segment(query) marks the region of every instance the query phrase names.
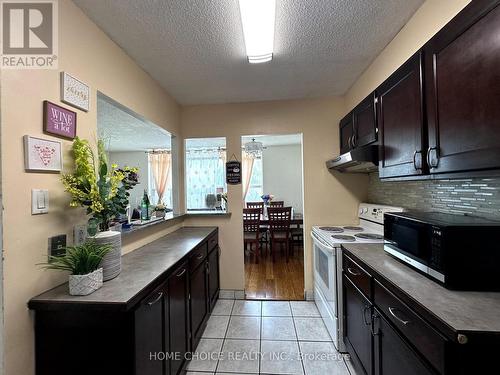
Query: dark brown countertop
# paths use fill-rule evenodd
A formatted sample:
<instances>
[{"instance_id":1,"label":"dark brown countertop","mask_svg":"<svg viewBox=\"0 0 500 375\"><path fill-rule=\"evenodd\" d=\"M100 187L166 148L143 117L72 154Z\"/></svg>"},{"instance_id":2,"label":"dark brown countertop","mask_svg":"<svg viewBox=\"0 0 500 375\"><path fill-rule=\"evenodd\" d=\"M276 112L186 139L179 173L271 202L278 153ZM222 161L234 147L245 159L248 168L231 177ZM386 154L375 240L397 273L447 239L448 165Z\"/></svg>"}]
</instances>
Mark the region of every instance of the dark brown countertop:
<instances>
[{"instance_id":1,"label":"dark brown countertop","mask_svg":"<svg viewBox=\"0 0 500 375\"><path fill-rule=\"evenodd\" d=\"M426 311L432 314L446 326L457 333L467 333L474 332L500 334L500 293L488 292L454 291L445 288L385 253L382 244L344 244L343 248L347 255L364 263L375 272L379 278L383 278L406 295L410 299Z\"/></svg>"},{"instance_id":2,"label":"dark brown countertop","mask_svg":"<svg viewBox=\"0 0 500 375\"><path fill-rule=\"evenodd\" d=\"M104 283L103 287L88 296L69 296L67 283L61 285L31 299L28 304L29 309L40 310L100 310L104 309L121 310L128 310L147 294L151 286L156 281L174 270L174 266L178 265L194 249L211 235L218 228L214 227L184 227L123 256L122 261L122 271L118 277Z\"/></svg>"}]
</instances>

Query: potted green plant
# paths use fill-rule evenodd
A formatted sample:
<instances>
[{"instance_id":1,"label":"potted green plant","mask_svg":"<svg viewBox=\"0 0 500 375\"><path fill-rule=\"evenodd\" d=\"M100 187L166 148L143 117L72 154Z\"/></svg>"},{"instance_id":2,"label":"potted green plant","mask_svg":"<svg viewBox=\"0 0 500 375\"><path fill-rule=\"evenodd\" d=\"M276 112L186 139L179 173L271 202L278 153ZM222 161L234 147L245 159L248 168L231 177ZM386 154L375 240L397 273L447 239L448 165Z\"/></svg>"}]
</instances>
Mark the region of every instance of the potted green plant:
<instances>
[{"instance_id":1,"label":"potted green plant","mask_svg":"<svg viewBox=\"0 0 500 375\"><path fill-rule=\"evenodd\" d=\"M113 249L105 256L102 262L104 282L113 278L121 272L121 232L109 231L111 221L122 214L126 214L126 210L129 203L129 192L138 182L137 168L125 167L120 169L117 165L112 165L109 169L103 141L99 140L97 144L97 158L88 141L75 137L72 149L74 156L74 173L62 174L62 182L66 191L71 194L72 199L70 203L71 207L82 206L87 208L87 214L91 216L88 223L89 235L95 239L97 243L111 245Z\"/></svg>"},{"instance_id":2,"label":"potted green plant","mask_svg":"<svg viewBox=\"0 0 500 375\"><path fill-rule=\"evenodd\" d=\"M111 249L111 246L99 244L93 240L89 240L81 245L65 248L65 255L55 256L50 256L47 263L42 264L44 268L66 271L70 271L69 280L69 291L70 295L82 296L90 294L99 289L103 283L103 270L100 266L103 258Z\"/></svg>"}]
</instances>

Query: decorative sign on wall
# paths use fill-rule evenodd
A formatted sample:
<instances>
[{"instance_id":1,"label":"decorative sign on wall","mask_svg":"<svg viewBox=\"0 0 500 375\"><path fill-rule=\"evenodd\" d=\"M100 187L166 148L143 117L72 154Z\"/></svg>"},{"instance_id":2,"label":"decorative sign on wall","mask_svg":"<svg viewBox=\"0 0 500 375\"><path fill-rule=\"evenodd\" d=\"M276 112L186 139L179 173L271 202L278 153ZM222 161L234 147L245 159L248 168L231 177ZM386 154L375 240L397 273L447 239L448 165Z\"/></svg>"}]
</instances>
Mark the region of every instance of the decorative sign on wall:
<instances>
[{"instance_id":1,"label":"decorative sign on wall","mask_svg":"<svg viewBox=\"0 0 500 375\"><path fill-rule=\"evenodd\" d=\"M234 161L230 161L226 162L226 183L234 185L241 184L242 175L241 168L241 163L236 160L232 160Z\"/></svg>"},{"instance_id":2,"label":"decorative sign on wall","mask_svg":"<svg viewBox=\"0 0 500 375\"><path fill-rule=\"evenodd\" d=\"M61 101L82 110L87 111L89 110L90 102L90 90L89 86L84 83L76 78L65 72L61 72Z\"/></svg>"},{"instance_id":3,"label":"decorative sign on wall","mask_svg":"<svg viewBox=\"0 0 500 375\"><path fill-rule=\"evenodd\" d=\"M26 171L60 172L62 169L62 153L61 142L38 138L25 135L24 140L25 166Z\"/></svg>"},{"instance_id":4,"label":"decorative sign on wall","mask_svg":"<svg viewBox=\"0 0 500 375\"><path fill-rule=\"evenodd\" d=\"M44 116L43 120L44 132L50 134L70 139L74 139L76 135L76 124L77 116L76 112L71 111L48 101L44 101L43 106L43 112Z\"/></svg>"}]
</instances>

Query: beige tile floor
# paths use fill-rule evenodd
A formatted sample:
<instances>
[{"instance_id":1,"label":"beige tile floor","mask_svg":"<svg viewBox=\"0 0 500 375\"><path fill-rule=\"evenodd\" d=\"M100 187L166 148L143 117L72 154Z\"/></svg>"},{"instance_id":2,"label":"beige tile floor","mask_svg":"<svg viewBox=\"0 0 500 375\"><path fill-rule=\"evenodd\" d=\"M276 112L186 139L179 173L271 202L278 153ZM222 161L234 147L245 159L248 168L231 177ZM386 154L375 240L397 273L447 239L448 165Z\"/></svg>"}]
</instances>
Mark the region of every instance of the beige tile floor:
<instances>
[{"instance_id":1,"label":"beige tile floor","mask_svg":"<svg viewBox=\"0 0 500 375\"><path fill-rule=\"evenodd\" d=\"M313 302L291 301L253 301L226 299L220 299L215 307L196 351L199 356L187 364L186 374L195 375L220 374L265 374L292 375L296 374L309 375L355 375L346 356L337 352L316 307Z\"/></svg>"}]
</instances>

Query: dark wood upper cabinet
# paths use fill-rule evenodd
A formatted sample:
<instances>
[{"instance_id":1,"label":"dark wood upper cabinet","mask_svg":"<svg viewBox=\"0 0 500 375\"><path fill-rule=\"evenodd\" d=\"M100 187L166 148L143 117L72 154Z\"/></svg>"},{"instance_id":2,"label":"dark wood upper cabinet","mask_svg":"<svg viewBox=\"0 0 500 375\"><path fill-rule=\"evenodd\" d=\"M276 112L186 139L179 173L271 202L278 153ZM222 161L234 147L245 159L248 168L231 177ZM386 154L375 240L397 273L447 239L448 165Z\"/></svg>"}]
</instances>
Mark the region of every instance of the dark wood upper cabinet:
<instances>
[{"instance_id":1,"label":"dark wood upper cabinet","mask_svg":"<svg viewBox=\"0 0 500 375\"><path fill-rule=\"evenodd\" d=\"M340 151L340 155L348 152L352 149L352 140L354 133L353 116L351 112L347 115L340 121L339 126Z\"/></svg>"},{"instance_id":2,"label":"dark wood upper cabinet","mask_svg":"<svg viewBox=\"0 0 500 375\"><path fill-rule=\"evenodd\" d=\"M428 157L431 174L496 169L500 168L500 52L499 44L500 25L500 0L473 1L424 46L425 62L425 78L427 113L429 136L429 150Z\"/></svg>"},{"instance_id":3,"label":"dark wood upper cabinet","mask_svg":"<svg viewBox=\"0 0 500 375\"><path fill-rule=\"evenodd\" d=\"M351 142L353 148L364 146L377 141L377 133L378 131L377 126L375 102L375 93L371 93L368 97L364 99L361 103L354 108L353 113L353 117L354 133Z\"/></svg>"},{"instance_id":4,"label":"dark wood upper cabinet","mask_svg":"<svg viewBox=\"0 0 500 375\"><path fill-rule=\"evenodd\" d=\"M425 159L427 144L425 123L424 104L423 100L422 53L418 52L386 80L377 90L377 105L380 153L379 172L381 178L417 175L427 173L427 167Z\"/></svg>"}]
</instances>

